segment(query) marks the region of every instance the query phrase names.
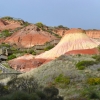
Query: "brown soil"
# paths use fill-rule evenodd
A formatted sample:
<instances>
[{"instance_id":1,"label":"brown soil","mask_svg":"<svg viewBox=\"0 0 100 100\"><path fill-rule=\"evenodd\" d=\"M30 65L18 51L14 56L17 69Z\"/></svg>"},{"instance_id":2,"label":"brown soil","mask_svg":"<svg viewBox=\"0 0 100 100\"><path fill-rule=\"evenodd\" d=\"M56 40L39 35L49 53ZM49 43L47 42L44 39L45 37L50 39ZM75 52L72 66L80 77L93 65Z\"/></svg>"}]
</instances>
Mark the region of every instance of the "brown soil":
<instances>
[{"instance_id":1,"label":"brown soil","mask_svg":"<svg viewBox=\"0 0 100 100\"><path fill-rule=\"evenodd\" d=\"M34 68L36 68L43 64L48 62L52 60L40 59L35 59L32 55L28 54L30 55L25 55L21 57L19 57L9 61L9 64L11 67L12 68L19 71L24 72L26 72Z\"/></svg>"}]
</instances>

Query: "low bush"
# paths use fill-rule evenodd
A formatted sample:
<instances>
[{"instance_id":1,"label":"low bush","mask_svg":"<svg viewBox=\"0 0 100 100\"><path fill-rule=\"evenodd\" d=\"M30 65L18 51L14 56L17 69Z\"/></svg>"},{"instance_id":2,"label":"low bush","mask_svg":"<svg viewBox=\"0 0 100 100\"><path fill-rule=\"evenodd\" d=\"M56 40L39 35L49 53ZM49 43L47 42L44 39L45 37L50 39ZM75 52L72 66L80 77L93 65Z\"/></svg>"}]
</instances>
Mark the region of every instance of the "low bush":
<instances>
[{"instance_id":1,"label":"low bush","mask_svg":"<svg viewBox=\"0 0 100 100\"><path fill-rule=\"evenodd\" d=\"M78 70L84 70L85 68L85 66L80 66L76 68L78 68Z\"/></svg>"},{"instance_id":2,"label":"low bush","mask_svg":"<svg viewBox=\"0 0 100 100\"><path fill-rule=\"evenodd\" d=\"M96 59L97 62L100 62L100 55L95 55L91 57L95 59Z\"/></svg>"},{"instance_id":3,"label":"low bush","mask_svg":"<svg viewBox=\"0 0 100 100\"><path fill-rule=\"evenodd\" d=\"M97 71L100 71L100 68L98 68Z\"/></svg>"},{"instance_id":4,"label":"low bush","mask_svg":"<svg viewBox=\"0 0 100 100\"><path fill-rule=\"evenodd\" d=\"M58 83L62 83L69 84L70 83L70 79L67 77L61 74L59 76L55 78L55 82Z\"/></svg>"},{"instance_id":5,"label":"low bush","mask_svg":"<svg viewBox=\"0 0 100 100\"><path fill-rule=\"evenodd\" d=\"M8 60L10 60L15 58L17 57L13 54L8 56Z\"/></svg>"},{"instance_id":6,"label":"low bush","mask_svg":"<svg viewBox=\"0 0 100 100\"><path fill-rule=\"evenodd\" d=\"M89 78L87 79L87 83L91 85L100 85L100 78L98 77L94 77L96 78Z\"/></svg>"},{"instance_id":7,"label":"low bush","mask_svg":"<svg viewBox=\"0 0 100 100\"><path fill-rule=\"evenodd\" d=\"M2 17L1 19L12 20L15 18L8 16L4 16L6 17Z\"/></svg>"},{"instance_id":8,"label":"low bush","mask_svg":"<svg viewBox=\"0 0 100 100\"><path fill-rule=\"evenodd\" d=\"M1 84L0 85L0 96L7 95L9 93L8 88L5 88L7 87Z\"/></svg>"},{"instance_id":9,"label":"low bush","mask_svg":"<svg viewBox=\"0 0 100 100\"><path fill-rule=\"evenodd\" d=\"M11 92L7 95L8 94L2 95L0 96L0 100L63 100L63 97L59 96L59 90L57 88L53 87L46 87L42 90L44 91L37 90L32 92L33 91L29 92L25 91L26 90L22 91L21 90L17 91L19 90L13 91L9 91ZM27 83L26 87L27 86L26 88L29 87ZM6 93L2 91L1 91L1 93ZM1 87L0 89L2 90ZM14 86L13 88L15 88Z\"/></svg>"},{"instance_id":10,"label":"low bush","mask_svg":"<svg viewBox=\"0 0 100 100\"><path fill-rule=\"evenodd\" d=\"M44 25L40 22L39 22L35 24L38 28L43 28Z\"/></svg>"},{"instance_id":11,"label":"low bush","mask_svg":"<svg viewBox=\"0 0 100 100\"><path fill-rule=\"evenodd\" d=\"M76 68L78 68L79 70L86 69L84 68L94 64L98 64L97 63L96 61L81 61L76 64Z\"/></svg>"},{"instance_id":12,"label":"low bush","mask_svg":"<svg viewBox=\"0 0 100 100\"><path fill-rule=\"evenodd\" d=\"M7 37L12 35L12 32L11 34L9 30L3 30L0 35L1 39L3 37Z\"/></svg>"},{"instance_id":13,"label":"low bush","mask_svg":"<svg viewBox=\"0 0 100 100\"><path fill-rule=\"evenodd\" d=\"M53 48L55 46L51 45L43 49L46 51L47 51Z\"/></svg>"}]
</instances>

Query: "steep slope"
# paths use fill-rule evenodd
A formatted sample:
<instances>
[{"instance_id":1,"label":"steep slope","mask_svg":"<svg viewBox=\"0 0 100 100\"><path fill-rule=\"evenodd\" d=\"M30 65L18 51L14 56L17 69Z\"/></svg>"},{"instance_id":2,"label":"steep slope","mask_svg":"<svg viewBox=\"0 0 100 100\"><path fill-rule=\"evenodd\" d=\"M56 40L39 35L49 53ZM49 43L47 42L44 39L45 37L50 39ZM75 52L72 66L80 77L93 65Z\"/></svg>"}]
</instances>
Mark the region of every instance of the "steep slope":
<instances>
[{"instance_id":1,"label":"steep slope","mask_svg":"<svg viewBox=\"0 0 100 100\"><path fill-rule=\"evenodd\" d=\"M22 27L21 23L17 21L11 20L0 19L0 30L3 31L1 30L5 30L9 29L7 30L12 29L12 30L19 27Z\"/></svg>"},{"instance_id":2,"label":"steep slope","mask_svg":"<svg viewBox=\"0 0 100 100\"><path fill-rule=\"evenodd\" d=\"M56 39L56 37L49 33L41 30L36 26L34 24L30 24L32 25L29 25L26 27L11 35L10 37L6 38L5 42L9 43L10 44L15 44L20 47L27 48L29 48L35 45L41 45L54 39Z\"/></svg>"},{"instance_id":3,"label":"steep slope","mask_svg":"<svg viewBox=\"0 0 100 100\"><path fill-rule=\"evenodd\" d=\"M93 40L87 36L83 30L79 29L72 29L68 31L67 32L67 33L61 40L58 44L59 45L57 45L52 49L48 51L46 51L46 52L35 57L36 58L51 59L53 59L60 56L61 55L62 55L70 51L75 50L85 50L89 49L91 52L91 48L92 49L98 46L99 44L99 43ZM94 51L93 55L95 53L96 54L99 52L95 51ZM88 54L89 54L89 52L85 53Z\"/></svg>"}]
</instances>

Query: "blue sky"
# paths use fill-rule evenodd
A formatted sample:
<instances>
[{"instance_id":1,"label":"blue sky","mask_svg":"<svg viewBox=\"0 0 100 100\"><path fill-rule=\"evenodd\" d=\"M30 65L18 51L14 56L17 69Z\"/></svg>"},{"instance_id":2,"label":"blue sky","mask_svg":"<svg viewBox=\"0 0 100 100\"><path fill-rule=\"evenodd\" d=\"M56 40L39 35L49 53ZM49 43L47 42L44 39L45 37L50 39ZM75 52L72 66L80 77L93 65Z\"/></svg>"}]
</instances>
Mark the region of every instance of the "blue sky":
<instances>
[{"instance_id":1,"label":"blue sky","mask_svg":"<svg viewBox=\"0 0 100 100\"><path fill-rule=\"evenodd\" d=\"M9 16L16 18L20 18L26 21L33 23L41 22L46 25L51 26L55 26L62 25L71 28L75 28L92 29L100 29L100 0L0 0L0 17Z\"/></svg>"}]
</instances>

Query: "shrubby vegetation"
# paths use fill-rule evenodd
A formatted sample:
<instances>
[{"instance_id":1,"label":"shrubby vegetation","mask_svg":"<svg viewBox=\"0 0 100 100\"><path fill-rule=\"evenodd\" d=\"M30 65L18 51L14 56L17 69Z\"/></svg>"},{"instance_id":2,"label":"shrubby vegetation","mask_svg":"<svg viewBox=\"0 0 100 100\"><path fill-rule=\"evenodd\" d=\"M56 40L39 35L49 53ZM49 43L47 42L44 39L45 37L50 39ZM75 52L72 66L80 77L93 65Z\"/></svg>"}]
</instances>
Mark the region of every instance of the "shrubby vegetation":
<instances>
[{"instance_id":1,"label":"shrubby vegetation","mask_svg":"<svg viewBox=\"0 0 100 100\"><path fill-rule=\"evenodd\" d=\"M34 78L29 78L31 79L27 78L19 78L15 77L14 79L9 82L8 82L7 86L0 85L0 100L63 100L63 97L59 96L58 93L59 95L59 90L57 88L53 87L46 87L42 90L43 89L38 88L38 85L35 79L34 81Z\"/></svg>"},{"instance_id":2,"label":"shrubby vegetation","mask_svg":"<svg viewBox=\"0 0 100 100\"><path fill-rule=\"evenodd\" d=\"M39 22L35 24L38 28L43 28L44 25L40 22Z\"/></svg>"},{"instance_id":3,"label":"shrubby vegetation","mask_svg":"<svg viewBox=\"0 0 100 100\"><path fill-rule=\"evenodd\" d=\"M44 50L47 51L53 48L55 46L51 45L49 47L48 45L45 49L44 47Z\"/></svg>"},{"instance_id":4,"label":"shrubby vegetation","mask_svg":"<svg viewBox=\"0 0 100 100\"><path fill-rule=\"evenodd\" d=\"M91 65L96 64L98 63L95 61L81 61L76 64L76 68L79 68L77 69L82 70Z\"/></svg>"},{"instance_id":5,"label":"shrubby vegetation","mask_svg":"<svg viewBox=\"0 0 100 100\"><path fill-rule=\"evenodd\" d=\"M0 34L0 38L3 38L4 36L4 38L12 35L12 33L8 30L3 30Z\"/></svg>"},{"instance_id":6,"label":"shrubby vegetation","mask_svg":"<svg viewBox=\"0 0 100 100\"><path fill-rule=\"evenodd\" d=\"M10 48L10 45L6 43L2 43L1 45L0 43L0 48L5 47Z\"/></svg>"},{"instance_id":7,"label":"shrubby vegetation","mask_svg":"<svg viewBox=\"0 0 100 100\"><path fill-rule=\"evenodd\" d=\"M1 19L12 20L15 18L8 16L4 16L6 17L2 17Z\"/></svg>"},{"instance_id":8,"label":"shrubby vegetation","mask_svg":"<svg viewBox=\"0 0 100 100\"><path fill-rule=\"evenodd\" d=\"M8 60L10 60L16 58L16 55L13 54L8 56Z\"/></svg>"},{"instance_id":9,"label":"shrubby vegetation","mask_svg":"<svg viewBox=\"0 0 100 100\"><path fill-rule=\"evenodd\" d=\"M59 75L59 76L54 79L54 84L60 86L58 87L65 88L69 83L70 85L70 78L67 77L62 74Z\"/></svg>"},{"instance_id":10,"label":"shrubby vegetation","mask_svg":"<svg viewBox=\"0 0 100 100\"><path fill-rule=\"evenodd\" d=\"M57 28L69 29L69 28L62 25L59 25Z\"/></svg>"},{"instance_id":11,"label":"shrubby vegetation","mask_svg":"<svg viewBox=\"0 0 100 100\"><path fill-rule=\"evenodd\" d=\"M92 77L87 79L87 83L91 85L100 85L100 78L98 77Z\"/></svg>"},{"instance_id":12,"label":"shrubby vegetation","mask_svg":"<svg viewBox=\"0 0 100 100\"><path fill-rule=\"evenodd\" d=\"M100 62L100 55L93 55L92 58L93 58L98 62Z\"/></svg>"}]
</instances>

